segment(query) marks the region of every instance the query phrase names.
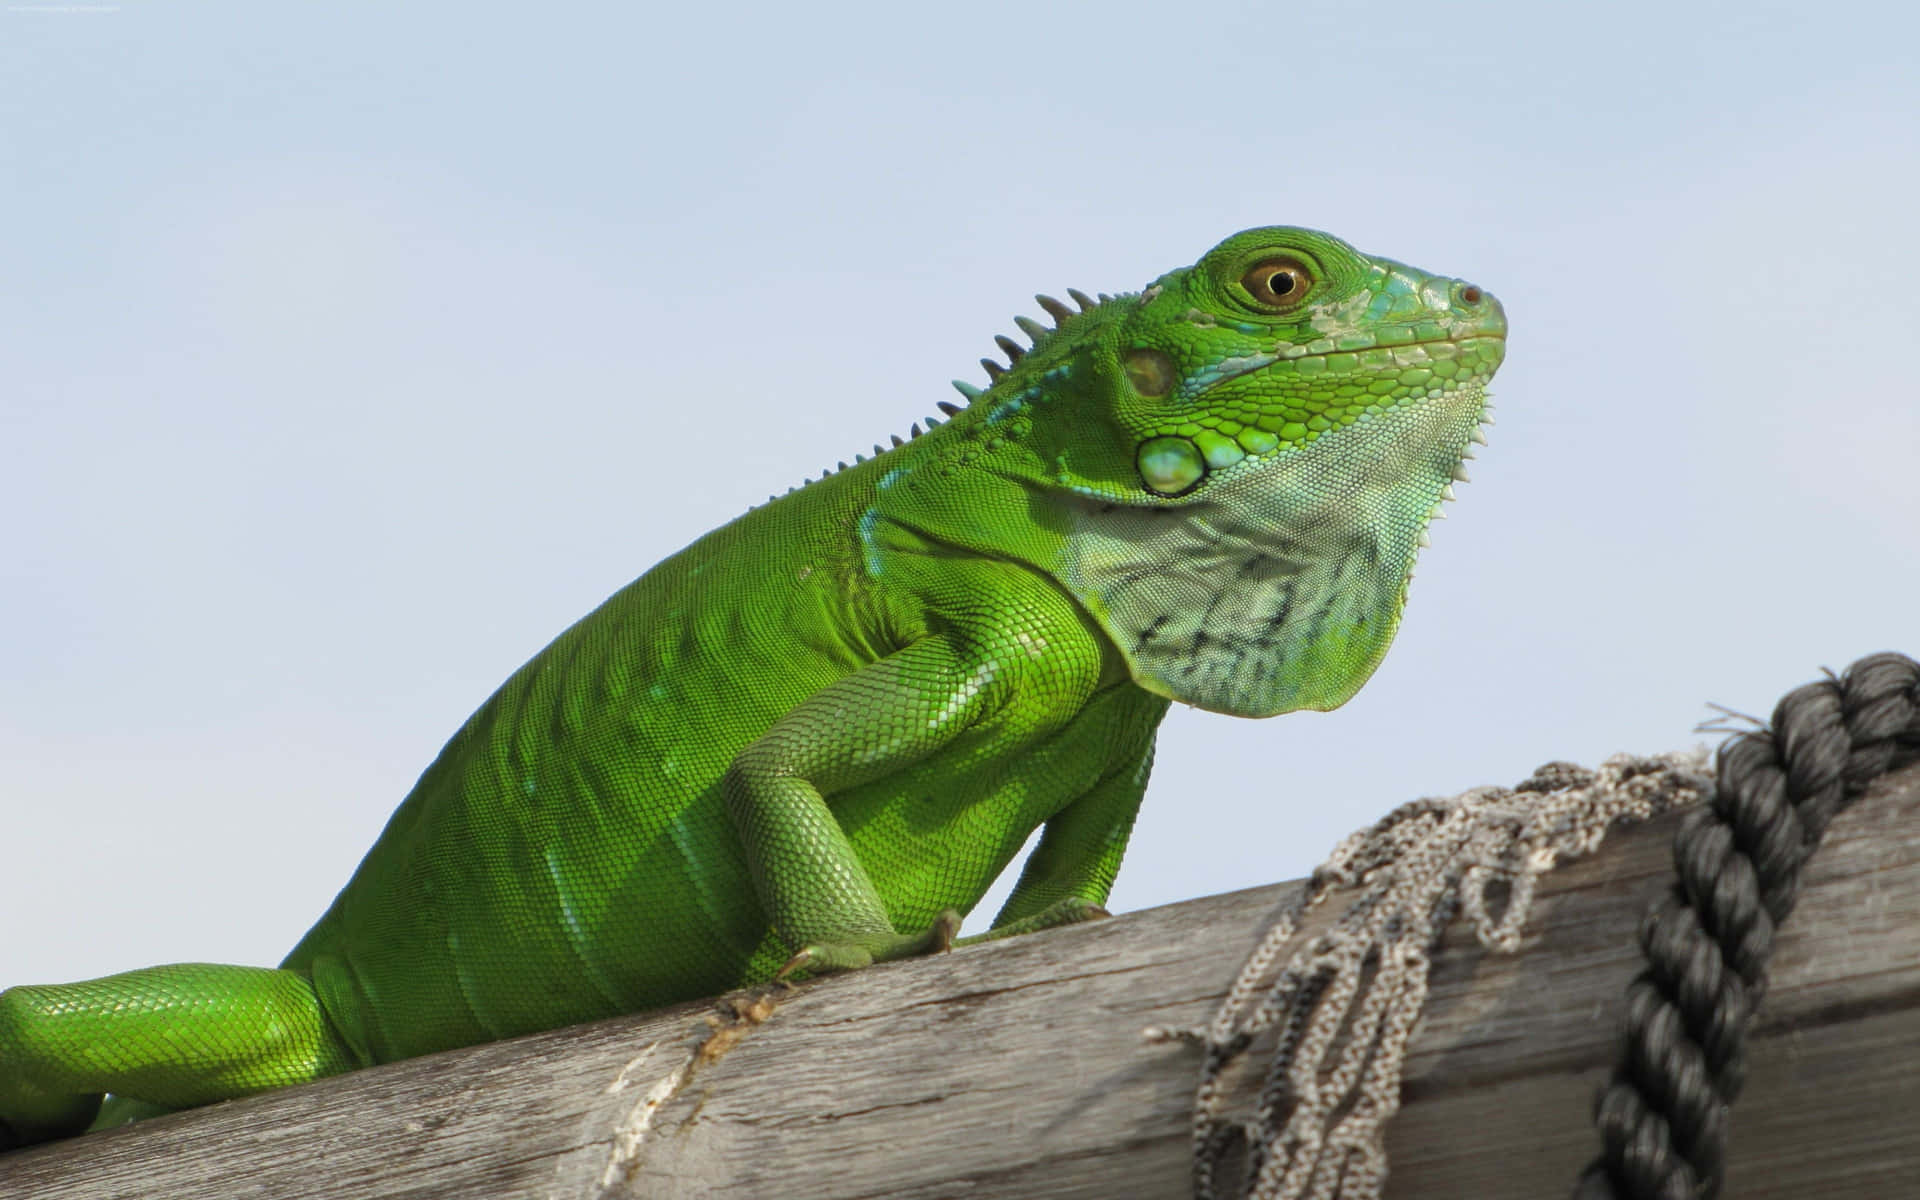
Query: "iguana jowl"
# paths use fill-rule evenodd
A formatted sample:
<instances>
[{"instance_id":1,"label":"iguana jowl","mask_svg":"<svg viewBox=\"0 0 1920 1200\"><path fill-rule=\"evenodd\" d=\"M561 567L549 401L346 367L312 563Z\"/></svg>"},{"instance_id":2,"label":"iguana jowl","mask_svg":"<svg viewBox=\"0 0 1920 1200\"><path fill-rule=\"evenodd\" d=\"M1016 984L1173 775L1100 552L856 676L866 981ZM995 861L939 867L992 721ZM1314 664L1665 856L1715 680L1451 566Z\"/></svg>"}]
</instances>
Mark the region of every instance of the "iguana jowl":
<instances>
[{"instance_id":1,"label":"iguana jowl","mask_svg":"<svg viewBox=\"0 0 1920 1200\"><path fill-rule=\"evenodd\" d=\"M106 1092L162 1106L185 1107L413 1055L715 993L792 970L837 970L940 948L1036 827L1044 831L988 938L1072 922L1101 913L1146 784L1157 726L1171 699L1247 717L1339 706L1365 682L1392 640L1418 545L1484 421L1484 387L1504 354L1502 308L1476 286L1363 254L1324 233L1270 227L1241 233L1135 294L1041 304L1058 326L1021 319L1033 347L999 339L1011 362L925 433L753 510L662 562L561 635L506 681L430 765L332 906L278 969L188 963L0 994L0 1128L31 1141L85 1129Z\"/></svg>"}]
</instances>

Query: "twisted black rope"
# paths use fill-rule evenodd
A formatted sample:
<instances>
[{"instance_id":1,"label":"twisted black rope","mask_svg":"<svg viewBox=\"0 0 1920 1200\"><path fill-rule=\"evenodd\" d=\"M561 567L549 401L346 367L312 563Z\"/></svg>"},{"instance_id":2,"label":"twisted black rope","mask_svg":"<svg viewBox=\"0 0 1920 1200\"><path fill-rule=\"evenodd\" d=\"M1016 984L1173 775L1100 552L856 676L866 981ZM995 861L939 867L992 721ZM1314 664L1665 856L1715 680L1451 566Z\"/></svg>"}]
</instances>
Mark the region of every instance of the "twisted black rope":
<instances>
[{"instance_id":1,"label":"twisted black rope","mask_svg":"<svg viewBox=\"0 0 1920 1200\"><path fill-rule=\"evenodd\" d=\"M1802 871L1834 816L1860 796L1874 778L1920 758L1920 662L1886 652L1858 660L1844 674L1798 688L1781 699L1768 727L1731 738L1719 750L1715 798L1685 823L1673 846L1678 880L1670 893L1652 906L1639 931L1647 965L1628 987L1624 1045L1611 1079L1596 1096L1594 1118L1604 1149L1574 1187L1575 1200L1712 1200L1722 1184L1730 1107L1744 1084L1746 1030L1764 995L1775 932L1795 907Z\"/></svg>"}]
</instances>

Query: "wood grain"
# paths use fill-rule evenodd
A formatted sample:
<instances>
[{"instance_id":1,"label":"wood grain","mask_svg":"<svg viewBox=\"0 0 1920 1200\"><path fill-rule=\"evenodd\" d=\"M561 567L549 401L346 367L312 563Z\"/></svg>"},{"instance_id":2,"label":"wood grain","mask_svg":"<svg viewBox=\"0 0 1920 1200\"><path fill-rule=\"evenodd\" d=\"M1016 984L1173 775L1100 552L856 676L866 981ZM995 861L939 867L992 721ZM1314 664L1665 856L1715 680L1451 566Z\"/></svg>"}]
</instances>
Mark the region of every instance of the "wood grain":
<instances>
[{"instance_id":1,"label":"wood grain","mask_svg":"<svg viewBox=\"0 0 1920 1200\"><path fill-rule=\"evenodd\" d=\"M333 1200L437 1196L898 1198L1186 1196L1187 1124L1195 1067L1192 1049L1142 1041L1143 1026L1202 1024L1290 884L1199 900L813 983L728 1026L697 1063L711 1005L692 1005L423 1058L0 1158L0 1197L327 1197ZM1390 1134L1393 1196L1426 1200L1561 1197L1592 1150L1589 1101L1610 1057L1639 915L1667 880L1672 818L1615 833L1593 858L1563 866L1545 881L1521 954L1489 955L1456 928L1436 960L1432 996L1409 1058L1404 1107ZM1920 768L1894 778L1835 822L1777 950L1773 988L1755 1030L1751 1079L1735 1111L1728 1196L1760 1200L1821 1192L1866 1200L1920 1197Z\"/></svg>"}]
</instances>

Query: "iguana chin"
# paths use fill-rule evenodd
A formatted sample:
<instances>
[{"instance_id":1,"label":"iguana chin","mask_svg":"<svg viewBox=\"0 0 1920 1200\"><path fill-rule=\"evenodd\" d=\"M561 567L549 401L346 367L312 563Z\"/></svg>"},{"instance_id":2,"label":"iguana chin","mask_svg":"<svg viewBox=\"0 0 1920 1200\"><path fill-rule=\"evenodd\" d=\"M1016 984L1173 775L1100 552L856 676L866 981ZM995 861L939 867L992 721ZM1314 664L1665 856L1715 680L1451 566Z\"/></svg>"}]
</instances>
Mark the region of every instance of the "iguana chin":
<instances>
[{"instance_id":1,"label":"iguana chin","mask_svg":"<svg viewBox=\"0 0 1920 1200\"><path fill-rule=\"evenodd\" d=\"M61 1136L94 1123L102 1092L165 1108L191 1106L417 1054L623 1013L801 972L851 968L939 949L1036 827L1044 831L987 939L1100 916L1145 788L1158 724L1172 700L1246 717L1339 706L1370 676L1393 638L1418 546L1484 419L1485 385L1504 355L1505 316L1492 295L1300 228L1244 231L1133 295L1040 302L1057 326L1019 319L1033 346L999 338L1010 365L983 359L992 383L919 433L757 508L674 554L580 620L510 677L429 766L335 902L277 969L186 963L0 993L0 1129L17 1142Z\"/></svg>"}]
</instances>

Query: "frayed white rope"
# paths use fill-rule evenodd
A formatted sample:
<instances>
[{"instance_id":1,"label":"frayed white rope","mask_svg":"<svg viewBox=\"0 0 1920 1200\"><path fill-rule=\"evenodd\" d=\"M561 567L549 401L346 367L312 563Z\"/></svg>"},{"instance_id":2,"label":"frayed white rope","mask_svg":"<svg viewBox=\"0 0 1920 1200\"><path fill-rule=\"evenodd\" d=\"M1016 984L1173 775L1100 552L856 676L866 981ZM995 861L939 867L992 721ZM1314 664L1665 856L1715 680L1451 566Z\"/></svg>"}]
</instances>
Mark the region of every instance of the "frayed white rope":
<instances>
[{"instance_id":1,"label":"frayed white rope","mask_svg":"<svg viewBox=\"0 0 1920 1200\"><path fill-rule=\"evenodd\" d=\"M1246 1144L1245 1186L1237 1193L1255 1200L1377 1200L1389 1170L1383 1142L1386 1124L1397 1109L1406 1050L1427 996L1431 952L1454 915L1464 910L1482 944L1501 953L1517 949L1539 876L1558 861L1591 852L1614 824L1641 820L1709 797L1713 786L1704 750L1647 757L1615 756L1593 771L1568 763L1549 763L1513 789L1482 786L1448 799L1423 799L1401 806L1373 826L1348 836L1284 906L1236 979L1212 1022L1205 1029L1148 1029L1148 1038L1191 1040L1205 1051L1194 1107L1194 1189L1197 1200L1219 1200L1223 1159L1237 1142ZM1225 1071L1267 1030L1276 1030L1277 1044L1252 1113L1238 1118L1225 1114ZM1331 929L1299 947L1275 970L1304 917L1338 887L1358 891ZM1489 898L1495 884L1505 885L1504 905Z\"/></svg>"}]
</instances>

